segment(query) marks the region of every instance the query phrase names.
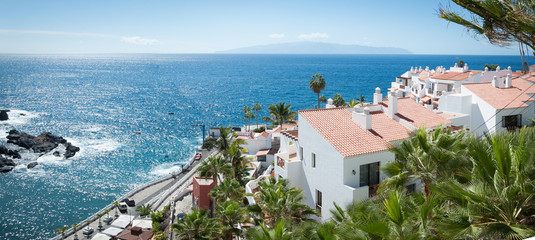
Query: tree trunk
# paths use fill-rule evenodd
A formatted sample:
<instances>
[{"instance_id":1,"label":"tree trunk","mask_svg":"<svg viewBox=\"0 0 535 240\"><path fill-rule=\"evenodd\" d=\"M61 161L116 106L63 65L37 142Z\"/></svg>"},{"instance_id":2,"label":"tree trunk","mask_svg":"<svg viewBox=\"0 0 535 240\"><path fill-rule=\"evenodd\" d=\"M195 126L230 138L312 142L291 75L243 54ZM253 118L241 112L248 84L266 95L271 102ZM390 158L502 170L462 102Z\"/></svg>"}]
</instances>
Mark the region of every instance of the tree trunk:
<instances>
[{"instance_id":1,"label":"tree trunk","mask_svg":"<svg viewBox=\"0 0 535 240\"><path fill-rule=\"evenodd\" d=\"M320 98L319 100L320 96L319 94L320 94L318 91L317 95L318 103L317 108L320 109L321 108L320 105Z\"/></svg>"},{"instance_id":2,"label":"tree trunk","mask_svg":"<svg viewBox=\"0 0 535 240\"><path fill-rule=\"evenodd\" d=\"M258 128L258 118L259 118L258 114L258 110L256 110L256 120L257 130Z\"/></svg>"}]
</instances>

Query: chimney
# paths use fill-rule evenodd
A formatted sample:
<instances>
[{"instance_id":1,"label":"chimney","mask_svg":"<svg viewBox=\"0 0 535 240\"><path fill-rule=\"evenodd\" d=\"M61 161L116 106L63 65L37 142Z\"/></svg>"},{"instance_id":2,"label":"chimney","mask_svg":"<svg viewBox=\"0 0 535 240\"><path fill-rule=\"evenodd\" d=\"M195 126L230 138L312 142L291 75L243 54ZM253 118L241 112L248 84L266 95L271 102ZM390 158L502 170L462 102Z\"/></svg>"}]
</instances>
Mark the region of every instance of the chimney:
<instances>
[{"instance_id":1,"label":"chimney","mask_svg":"<svg viewBox=\"0 0 535 240\"><path fill-rule=\"evenodd\" d=\"M508 66L507 70L510 71L511 71L511 66Z\"/></svg>"},{"instance_id":2,"label":"chimney","mask_svg":"<svg viewBox=\"0 0 535 240\"><path fill-rule=\"evenodd\" d=\"M512 79L511 74L507 74L505 81L505 88L511 88L512 86Z\"/></svg>"},{"instance_id":3,"label":"chimney","mask_svg":"<svg viewBox=\"0 0 535 240\"><path fill-rule=\"evenodd\" d=\"M393 119L395 114L398 112L398 100L396 94L396 93L391 91L391 92L388 93L388 108L387 113L389 117Z\"/></svg>"},{"instance_id":4,"label":"chimney","mask_svg":"<svg viewBox=\"0 0 535 240\"><path fill-rule=\"evenodd\" d=\"M469 71L468 70L468 65L469 64L465 63L463 68L463 72Z\"/></svg>"},{"instance_id":5,"label":"chimney","mask_svg":"<svg viewBox=\"0 0 535 240\"><path fill-rule=\"evenodd\" d=\"M373 104L377 104L381 102L382 102L382 96L381 91L379 87L376 87L375 92L373 96Z\"/></svg>"},{"instance_id":6,"label":"chimney","mask_svg":"<svg viewBox=\"0 0 535 240\"><path fill-rule=\"evenodd\" d=\"M426 66L425 70L428 71L429 71L429 66Z\"/></svg>"},{"instance_id":7,"label":"chimney","mask_svg":"<svg viewBox=\"0 0 535 240\"><path fill-rule=\"evenodd\" d=\"M330 97L327 101L326 108L334 108L335 107L333 103L333 99L331 98Z\"/></svg>"},{"instance_id":8,"label":"chimney","mask_svg":"<svg viewBox=\"0 0 535 240\"><path fill-rule=\"evenodd\" d=\"M370 113L370 109L367 107L366 107L362 110L359 109L359 107L355 106L352 115L353 122L354 121L362 127L363 129L368 130L372 129L372 116ZM363 112L358 112L361 111Z\"/></svg>"},{"instance_id":9,"label":"chimney","mask_svg":"<svg viewBox=\"0 0 535 240\"><path fill-rule=\"evenodd\" d=\"M497 72L501 71L500 70L500 66L497 66L496 69Z\"/></svg>"},{"instance_id":10,"label":"chimney","mask_svg":"<svg viewBox=\"0 0 535 240\"><path fill-rule=\"evenodd\" d=\"M487 67L485 67L484 70L486 72L490 69Z\"/></svg>"},{"instance_id":11,"label":"chimney","mask_svg":"<svg viewBox=\"0 0 535 240\"><path fill-rule=\"evenodd\" d=\"M498 88L497 83L497 78L498 77L494 76L491 84L493 85L491 86Z\"/></svg>"}]
</instances>

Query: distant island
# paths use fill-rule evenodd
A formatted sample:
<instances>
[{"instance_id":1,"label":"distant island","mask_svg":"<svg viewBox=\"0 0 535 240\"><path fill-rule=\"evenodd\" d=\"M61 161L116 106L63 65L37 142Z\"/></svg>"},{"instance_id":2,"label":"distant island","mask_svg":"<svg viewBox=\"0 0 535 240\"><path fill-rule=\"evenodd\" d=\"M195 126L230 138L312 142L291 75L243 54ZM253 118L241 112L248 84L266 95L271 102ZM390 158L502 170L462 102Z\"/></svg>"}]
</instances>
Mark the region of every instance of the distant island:
<instances>
[{"instance_id":1,"label":"distant island","mask_svg":"<svg viewBox=\"0 0 535 240\"><path fill-rule=\"evenodd\" d=\"M376 47L357 45L349 45L332 43L318 42L293 42L289 43L285 43L253 46L216 52L219 53L228 53L251 54L411 54L413 53L405 49L392 47Z\"/></svg>"}]
</instances>

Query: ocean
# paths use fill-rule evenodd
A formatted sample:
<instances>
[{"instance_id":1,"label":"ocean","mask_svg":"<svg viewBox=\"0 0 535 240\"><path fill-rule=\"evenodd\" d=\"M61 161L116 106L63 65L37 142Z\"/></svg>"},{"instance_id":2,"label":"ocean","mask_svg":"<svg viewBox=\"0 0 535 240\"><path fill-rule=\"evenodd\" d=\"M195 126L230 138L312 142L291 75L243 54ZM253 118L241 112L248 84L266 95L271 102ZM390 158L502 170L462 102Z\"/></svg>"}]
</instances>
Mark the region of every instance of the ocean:
<instances>
[{"instance_id":1,"label":"ocean","mask_svg":"<svg viewBox=\"0 0 535 240\"><path fill-rule=\"evenodd\" d=\"M481 70L485 64L499 64L502 68L511 66L514 71L521 69L520 56L391 55L255 55L199 54L183 55L129 54L125 55L0 55L0 109L10 109L10 121L0 122L0 145L6 144L6 132L13 128L35 135L46 131L65 138L82 149L72 159L64 160L48 155L37 158L29 154L24 154L26 158L14 171L0 175L0 239L46 239L55 236L54 230L83 220L138 185L173 172L190 157L201 142L201 130L192 124L204 124L211 127L245 124L241 107L259 102L263 108L256 117L267 116L269 104L284 102L292 105L292 111L313 108L317 103L317 96L308 87L311 76L320 72L326 80L326 89L321 93L330 97L338 92L347 100L363 95L370 101L375 87L380 87L384 95L393 80L413 66L434 68L440 66L450 67L461 58L472 69ZM38 167L29 170L24 166L33 160L39 162Z\"/></svg>"}]
</instances>

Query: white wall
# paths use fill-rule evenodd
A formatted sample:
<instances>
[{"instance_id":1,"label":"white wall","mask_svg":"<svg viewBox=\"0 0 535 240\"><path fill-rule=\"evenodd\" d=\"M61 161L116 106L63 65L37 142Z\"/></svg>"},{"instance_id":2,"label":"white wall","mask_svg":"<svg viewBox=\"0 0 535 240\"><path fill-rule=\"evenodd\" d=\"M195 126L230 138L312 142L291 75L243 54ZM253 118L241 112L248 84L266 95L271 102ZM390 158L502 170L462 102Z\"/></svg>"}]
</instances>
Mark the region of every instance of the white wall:
<instances>
[{"instance_id":1,"label":"white wall","mask_svg":"<svg viewBox=\"0 0 535 240\"><path fill-rule=\"evenodd\" d=\"M447 95L443 95L439 100L439 103L438 110L442 112L450 112L457 113L470 114L472 109L472 99L471 95L467 94L445 94Z\"/></svg>"},{"instance_id":2,"label":"white wall","mask_svg":"<svg viewBox=\"0 0 535 240\"><path fill-rule=\"evenodd\" d=\"M494 108L479 97L466 88L467 87L462 86L462 93L471 95L472 97L471 123L469 127L471 132L478 136L482 136L484 132L488 132L496 123L496 116L495 118L496 109Z\"/></svg>"}]
</instances>

